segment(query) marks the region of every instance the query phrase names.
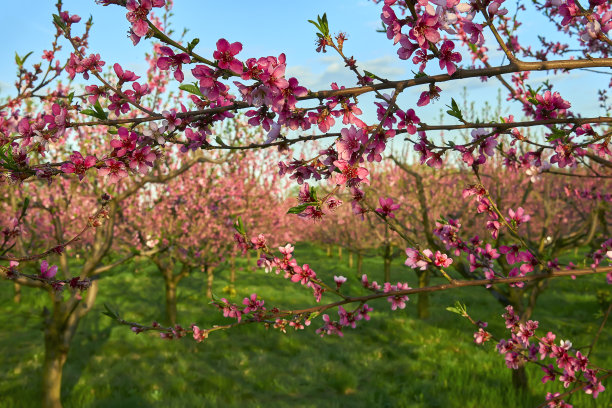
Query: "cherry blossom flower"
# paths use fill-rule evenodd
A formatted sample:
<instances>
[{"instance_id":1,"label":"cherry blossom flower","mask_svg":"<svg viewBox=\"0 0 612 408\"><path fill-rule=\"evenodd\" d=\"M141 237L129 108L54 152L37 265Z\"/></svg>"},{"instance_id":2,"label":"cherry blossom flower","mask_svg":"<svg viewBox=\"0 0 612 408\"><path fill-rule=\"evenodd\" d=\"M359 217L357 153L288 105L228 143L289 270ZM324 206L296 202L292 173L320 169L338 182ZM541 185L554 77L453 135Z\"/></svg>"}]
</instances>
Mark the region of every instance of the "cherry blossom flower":
<instances>
[{"instance_id":1,"label":"cherry blossom flower","mask_svg":"<svg viewBox=\"0 0 612 408\"><path fill-rule=\"evenodd\" d=\"M87 170L92 167L96 164L97 160L94 156L88 156L84 159L80 152L75 151L70 157L71 162L66 163L62 164L61 169L64 173L74 173L78 175L80 181L82 180Z\"/></svg>"},{"instance_id":2,"label":"cherry blossom flower","mask_svg":"<svg viewBox=\"0 0 612 408\"><path fill-rule=\"evenodd\" d=\"M213 52L213 56L218 62L219 69L228 69L239 75L243 73L243 67L241 62L234 57L242 50L242 44L238 42L230 43L223 38L218 40L216 44L217 50Z\"/></svg>"},{"instance_id":3,"label":"cherry blossom flower","mask_svg":"<svg viewBox=\"0 0 612 408\"><path fill-rule=\"evenodd\" d=\"M133 151L136 147L136 143L138 140L138 134L134 132L131 132L127 129L123 127L118 127L118 134L121 139L113 139L110 144L115 150L117 157L122 157L127 153Z\"/></svg>"},{"instance_id":4,"label":"cherry blossom flower","mask_svg":"<svg viewBox=\"0 0 612 408\"><path fill-rule=\"evenodd\" d=\"M109 176L109 183L116 183L122 178L126 177L128 174L123 163L113 159L109 159L105 161L104 166L99 169L98 174L103 177L105 176Z\"/></svg>"},{"instance_id":5,"label":"cherry blossom flower","mask_svg":"<svg viewBox=\"0 0 612 408\"><path fill-rule=\"evenodd\" d=\"M339 169L341 173L335 176L335 183L339 185L343 185L345 184L350 187L355 186L362 182L368 184L369 184L369 180L367 178L369 174L368 170L362 167L354 166L350 165L346 160L338 160L333 162L334 166L335 166Z\"/></svg>"},{"instance_id":6,"label":"cherry blossom flower","mask_svg":"<svg viewBox=\"0 0 612 408\"><path fill-rule=\"evenodd\" d=\"M384 198L380 197L379 199L379 203L381 207L376 209L376 211L380 213L384 216L387 216L391 218L395 218L395 216L392 212L400 208L400 204L394 204L392 198Z\"/></svg>"},{"instance_id":7,"label":"cherry blossom flower","mask_svg":"<svg viewBox=\"0 0 612 408\"><path fill-rule=\"evenodd\" d=\"M50 267L47 261L43 260L41 264L40 272L40 276L43 278L48 279L52 279L56 274L58 270L58 266L55 265Z\"/></svg>"},{"instance_id":8,"label":"cherry blossom flower","mask_svg":"<svg viewBox=\"0 0 612 408\"><path fill-rule=\"evenodd\" d=\"M182 65L190 62L190 56L186 53L175 54L173 50L165 46L163 46L158 49L164 56L160 57L157 61L157 67L163 70L167 70L170 69L174 70L174 78L179 82L183 82L184 78L184 75L181 69Z\"/></svg>"}]
</instances>

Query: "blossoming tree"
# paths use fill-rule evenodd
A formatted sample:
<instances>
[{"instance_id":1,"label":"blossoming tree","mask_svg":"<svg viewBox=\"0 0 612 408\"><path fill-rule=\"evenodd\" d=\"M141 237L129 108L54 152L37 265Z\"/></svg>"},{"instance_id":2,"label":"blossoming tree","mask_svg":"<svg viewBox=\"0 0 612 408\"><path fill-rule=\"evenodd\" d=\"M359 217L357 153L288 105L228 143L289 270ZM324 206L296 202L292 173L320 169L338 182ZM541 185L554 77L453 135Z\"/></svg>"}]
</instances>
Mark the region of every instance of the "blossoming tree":
<instances>
[{"instance_id":1,"label":"blossoming tree","mask_svg":"<svg viewBox=\"0 0 612 408\"><path fill-rule=\"evenodd\" d=\"M516 33L525 7L500 0L414 0L378 2L385 34L397 48L397 55L417 71L413 78L388 79L364 70L350 54L348 38L323 15L311 20L316 30L317 51L337 53L355 77L356 87L340 87L334 82L325 90L306 89L297 77L286 77L287 55L244 57L241 43L219 38L212 55L202 55L197 40L173 40L164 20L153 14L159 9L168 10L171 4L164 0L98 0L104 6L114 5L127 18L132 43L157 41L146 80L89 50L88 36L92 25L63 9L61 1L53 18L56 33L50 48L42 57L49 63L26 66L26 56L18 58L17 94L0 106L0 178L3 183L24 184L37 179L58 187L65 178L93 178L98 186L120 186L98 204L100 209L83 222L103 241L94 240L82 271L74 279L58 280L54 267L44 262L38 275L24 272L23 265L75 246L76 238L58 242L53 248L33 247L21 254L13 244L27 211L11 215L0 251L2 276L21 283L29 282L50 290L55 303L54 316L63 321L95 294L95 280L84 297L76 290L66 300L54 291L67 286L84 289L95 272L112 267L103 260L111 246L116 212L121 200L141 189L145 181L166 181L184 171L170 171L146 175L158 160L176 148L184 153L196 150L226 152L277 148L285 151L317 140L325 146L308 157L281 160L278 174L304 186L289 213L327 223L347 192L354 215L371 214L403 240L409 268L435 271L448 281L444 284L411 289L406 282L371 282L365 274L361 284L368 294L348 294L343 288L344 276L325 283L309 265L297 262L290 243L274 251L264 234L237 218L234 239L239 249L260 251L259 265L313 291L314 305L305 309L279 310L254 294L239 304L218 300L216 304L232 322L210 328L150 325L125 321L116 313L108 312L118 323L130 325L133 331L156 331L168 339L190 334L199 342L215 331L252 323L263 323L269 327L302 329L326 310L337 309L338 321L324 313L318 333L340 335L343 329L370 318L370 302L385 297L393 310L406 308L407 295L475 286L525 285L553 278L605 273L612 282L612 242L602 229L587 227L607 223L598 215L583 214L586 236L598 248L584 261L585 267L561 271L540 239L539 246L525 234L525 224L537 225L546 242L550 220L535 221L524 207L510 208L485 176L496 154L504 156L503 173L529 172L532 178L543 172L599 182L610 177L610 117L583 112L570 95L561 94L548 83L529 80L534 71L555 74L555 82L562 81L565 73L581 69L599 79L599 70L612 68L611 49L612 8L606 0L533 0L533 6L567 41L550 40L544 28L538 44L529 44ZM373 180L365 162L377 167L388 153L391 142L410 144L421 165L437 168L453 165L452 156L471 170L470 179L453 186L455 200L466 200L487 240L469 242L469 252L450 244L462 221L443 219L433 230L449 248L444 251L401 231L393 221L402 204L377 195L367 187ZM557 343L555 334L537 335L538 322L520 317L510 305L504 315L510 336L497 342L509 368L547 358L545 381L559 379L568 392L546 395L549 406L566 406L563 396L581 390L597 398L611 370L593 366L587 355L565 340ZM508 91L507 100L523 109L524 119L517 120L511 115L487 122L471 121L451 97L447 112L457 124L431 124L418 117L422 108L446 96L445 86L472 78L492 78ZM47 332L51 371L46 371L45 406L60 407L57 376L66 355ZM214 131L238 111L244 112L250 126L264 128L266 135L258 140L231 137ZM510 269L487 263L483 279L466 279L451 269L463 255L472 266L482 258L496 258L503 253ZM475 324L477 344L492 338L484 323L474 320L460 303L452 309ZM584 236L570 233L564 239L553 235L553 248L570 251ZM472 128L471 139L436 140L430 132L444 130L450 133ZM87 81L84 89L48 86L62 75ZM71 152L73 136L96 132L94 141ZM420 97L405 102L399 95L411 87L420 90ZM55 58L61 42L72 49L66 62ZM159 97L167 88L181 91L163 105ZM372 94L378 99L371 107L358 96ZM365 109L376 111L377 121L365 121ZM599 99L608 114L606 90L602 88ZM197 82L186 83L184 70L189 70ZM529 183L515 185L526 193ZM539 128L541 137L525 129ZM156 77L171 79L158 84ZM189 155L178 162L189 164Z\"/></svg>"}]
</instances>

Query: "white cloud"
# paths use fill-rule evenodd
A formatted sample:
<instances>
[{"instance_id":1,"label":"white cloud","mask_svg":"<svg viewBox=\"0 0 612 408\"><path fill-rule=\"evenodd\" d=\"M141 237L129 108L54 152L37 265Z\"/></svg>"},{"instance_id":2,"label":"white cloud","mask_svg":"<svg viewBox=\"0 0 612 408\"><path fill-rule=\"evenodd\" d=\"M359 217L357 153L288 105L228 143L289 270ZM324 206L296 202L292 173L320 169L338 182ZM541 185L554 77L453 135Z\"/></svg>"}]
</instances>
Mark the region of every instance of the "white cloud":
<instances>
[{"instance_id":1,"label":"white cloud","mask_svg":"<svg viewBox=\"0 0 612 408\"><path fill-rule=\"evenodd\" d=\"M340 86L352 87L356 85L356 78L354 73L348 69L339 57L329 56L325 56L316 60L313 65L326 67L321 71L315 71L309 66L289 66L286 73L287 77L294 76L299 80L302 85L314 91L319 90L329 89L332 82L336 82ZM401 66L402 62L390 56L386 56L378 58L364 61L358 61L357 65L360 70L367 70L383 78L392 80L403 79L406 73L406 69Z\"/></svg>"}]
</instances>

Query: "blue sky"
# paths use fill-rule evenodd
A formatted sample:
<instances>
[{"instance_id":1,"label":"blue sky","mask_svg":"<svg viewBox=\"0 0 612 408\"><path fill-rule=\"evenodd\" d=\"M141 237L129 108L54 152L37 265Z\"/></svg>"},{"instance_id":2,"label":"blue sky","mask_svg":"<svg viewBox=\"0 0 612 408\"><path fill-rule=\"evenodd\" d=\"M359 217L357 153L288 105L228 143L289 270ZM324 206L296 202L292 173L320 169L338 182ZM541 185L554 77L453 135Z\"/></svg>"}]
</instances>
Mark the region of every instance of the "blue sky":
<instances>
[{"instance_id":1,"label":"blue sky","mask_svg":"<svg viewBox=\"0 0 612 408\"><path fill-rule=\"evenodd\" d=\"M227 3L216 1L177 0L174 7L173 28L180 34L184 27L190 28L185 39L201 38L197 51L202 55L211 55L217 39L224 37L231 42L240 41L243 45L242 58L275 55L286 52L289 75L294 76L311 89L327 89L332 80L349 87L355 84L354 78L337 56L330 52L323 54L315 52L314 26L306 21L326 11L332 32L346 31L349 39L345 44L345 53L356 58L359 66L388 79L412 78L415 70L413 63L397 59L396 49L386 36L375 32L380 26L380 6L366 0L352 1L348 0L295 2L279 1L254 2L238 1L232 2L231 7L224 7ZM52 0L22 0L18 2L5 2L0 19L0 34L4 40L0 46L0 59L6 62L0 65L0 96L10 93L15 76L14 55L16 50L21 55L34 50L30 63L47 49L54 29L51 23L51 14L56 11ZM85 18L94 15L90 50L101 54L108 67L117 62L138 73L144 73L145 66L141 57L150 47L145 40L135 47L126 37L129 24L125 18L125 10L115 6L102 7L91 0L64 0L64 8ZM464 86L468 89L468 98L476 101L479 107L486 99L494 106L498 87L493 79L484 85L478 79L442 84L443 93L441 100L424 108L417 108L417 114L430 123L439 118L440 112L453 96L459 102ZM557 87L571 101L575 111L592 116L599 114L596 98L596 86L605 87L609 78L595 75L595 81L583 72L574 72ZM522 34L535 39L535 28L542 27L543 21L528 12L523 18ZM414 107L422 88L407 90L400 100L401 107ZM365 113L365 121L373 121L376 115L373 109ZM429 73L438 73L436 64L430 64ZM492 52L492 62L501 57L500 52ZM534 85L544 76L533 74ZM511 112L520 116L520 110L511 107ZM445 123L454 123L452 118L446 117Z\"/></svg>"}]
</instances>

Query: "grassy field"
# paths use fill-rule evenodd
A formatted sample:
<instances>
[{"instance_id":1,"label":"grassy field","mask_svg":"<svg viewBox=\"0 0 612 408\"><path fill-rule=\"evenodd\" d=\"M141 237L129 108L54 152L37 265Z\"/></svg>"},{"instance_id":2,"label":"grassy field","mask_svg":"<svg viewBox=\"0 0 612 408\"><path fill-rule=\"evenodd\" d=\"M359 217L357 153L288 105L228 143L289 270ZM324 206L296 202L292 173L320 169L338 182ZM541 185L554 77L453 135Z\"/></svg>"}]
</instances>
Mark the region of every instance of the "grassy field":
<instances>
[{"instance_id":1,"label":"grassy field","mask_svg":"<svg viewBox=\"0 0 612 408\"><path fill-rule=\"evenodd\" d=\"M126 326L119 327L101 313L105 302L118 308L126 319L148 322L164 319L163 281L150 266L140 263L125 266L101 282L95 309L81 323L64 369L63 400L65 407L235 407L537 407L547 391L561 391L559 383L542 385L540 367L529 367L532 389L519 395L511 387L511 374L492 343L482 347L473 344L473 327L460 317L445 310L458 299L463 300L473 318L488 321L492 332L502 334L501 306L482 288L436 293L431 298L431 318L417 320L413 298L404 311L391 312L385 299L370 303L375 309L369 322L360 322L356 329L346 329L344 338L330 337L320 338L314 330L321 325L318 318L306 331L282 333L259 326L243 326L227 332L215 332L205 343L197 344L192 340L164 341L147 334L134 335ZM38 407L43 347L40 314L48 299L39 292L25 288L22 304L12 303L12 286L5 282L0 285L2 308L0 338L0 407ZM595 288L606 289L604 276L554 280L549 290L541 297L534 318L540 321L540 334L553 330L577 346L589 344L600 323ZM307 306L313 301L310 292L278 276L246 268L238 273L236 302L255 291L266 300L266 306L293 307ZM205 299L205 277L200 274L184 279L179 286L179 320L185 327L194 321L203 327L227 321ZM298 261L309 263L321 278L341 274L354 279L356 272L348 268L347 259L328 258L322 250L302 244L295 249ZM568 401L576 407L612 407L612 380L603 384L609 389L595 400L580 391ZM612 367L612 330L609 326L603 333L592 359L598 367ZM393 280L406 280L416 286L414 274L397 258L392 269ZM364 269L372 278L382 281L382 262L374 258L365 258ZM215 293L221 295L228 274L220 270L215 285Z\"/></svg>"}]
</instances>

